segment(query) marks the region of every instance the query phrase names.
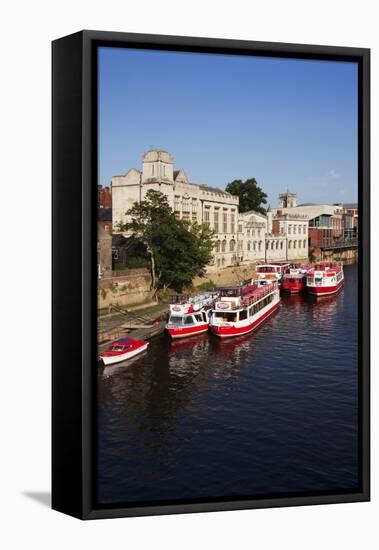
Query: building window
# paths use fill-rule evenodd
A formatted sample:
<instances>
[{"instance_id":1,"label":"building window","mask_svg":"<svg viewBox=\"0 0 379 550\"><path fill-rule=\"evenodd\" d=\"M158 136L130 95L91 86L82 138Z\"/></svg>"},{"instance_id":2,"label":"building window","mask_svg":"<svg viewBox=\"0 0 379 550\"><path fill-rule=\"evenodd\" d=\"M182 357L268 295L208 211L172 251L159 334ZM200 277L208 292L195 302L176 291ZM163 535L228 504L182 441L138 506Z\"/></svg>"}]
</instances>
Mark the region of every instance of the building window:
<instances>
[{"instance_id":1,"label":"building window","mask_svg":"<svg viewBox=\"0 0 379 550\"><path fill-rule=\"evenodd\" d=\"M219 239L216 243L216 252L220 252L220 250L221 244Z\"/></svg>"},{"instance_id":2,"label":"building window","mask_svg":"<svg viewBox=\"0 0 379 550\"><path fill-rule=\"evenodd\" d=\"M271 250L274 250L274 241L271 241Z\"/></svg>"},{"instance_id":3,"label":"building window","mask_svg":"<svg viewBox=\"0 0 379 550\"><path fill-rule=\"evenodd\" d=\"M258 246L258 250L261 251L262 243L262 241L259 241Z\"/></svg>"},{"instance_id":4,"label":"building window","mask_svg":"<svg viewBox=\"0 0 379 550\"><path fill-rule=\"evenodd\" d=\"M227 213L225 212L223 212L223 232L226 233L227 233Z\"/></svg>"},{"instance_id":5,"label":"building window","mask_svg":"<svg viewBox=\"0 0 379 550\"><path fill-rule=\"evenodd\" d=\"M266 250L270 249L269 248L269 241L266 241Z\"/></svg>"},{"instance_id":6,"label":"building window","mask_svg":"<svg viewBox=\"0 0 379 550\"><path fill-rule=\"evenodd\" d=\"M180 196L175 196L174 199L174 211L179 212L180 210Z\"/></svg>"},{"instance_id":7,"label":"building window","mask_svg":"<svg viewBox=\"0 0 379 550\"><path fill-rule=\"evenodd\" d=\"M261 231L259 228L257 232L258 233L258 237L262 236L261 235Z\"/></svg>"},{"instance_id":8,"label":"building window","mask_svg":"<svg viewBox=\"0 0 379 550\"><path fill-rule=\"evenodd\" d=\"M292 247L292 243L291 239L288 243L288 248L291 249Z\"/></svg>"},{"instance_id":9,"label":"building window","mask_svg":"<svg viewBox=\"0 0 379 550\"><path fill-rule=\"evenodd\" d=\"M197 222L197 214L198 213L194 212L192 214L192 220L193 224L195 222Z\"/></svg>"},{"instance_id":10,"label":"building window","mask_svg":"<svg viewBox=\"0 0 379 550\"><path fill-rule=\"evenodd\" d=\"M288 226L288 234L291 234L292 232L292 226L290 223Z\"/></svg>"},{"instance_id":11,"label":"building window","mask_svg":"<svg viewBox=\"0 0 379 550\"><path fill-rule=\"evenodd\" d=\"M276 241L276 250L280 249L279 248L279 241Z\"/></svg>"},{"instance_id":12,"label":"building window","mask_svg":"<svg viewBox=\"0 0 379 550\"><path fill-rule=\"evenodd\" d=\"M295 224L293 227L293 234L296 234L297 230L296 232L297 229L297 227Z\"/></svg>"},{"instance_id":13,"label":"building window","mask_svg":"<svg viewBox=\"0 0 379 550\"><path fill-rule=\"evenodd\" d=\"M297 244L297 243L296 239L293 244L293 247L296 248Z\"/></svg>"},{"instance_id":14,"label":"building window","mask_svg":"<svg viewBox=\"0 0 379 550\"><path fill-rule=\"evenodd\" d=\"M231 215L231 233L235 233L235 215L233 212Z\"/></svg>"},{"instance_id":15,"label":"building window","mask_svg":"<svg viewBox=\"0 0 379 550\"><path fill-rule=\"evenodd\" d=\"M204 225L207 227L211 226L210 225L210 214L209 209L205 209L204 212Z\"/></svg>"},{"instance_id":16,"label":"building window","mask_svg":"<svg viewBox=\"0 0 379 550\"><path fill-rule=\"evenodd\" d=\"M300 249L302 245L302 241L300 240L299 240L299 247Z\"/></svg>"},{"instance_id":17,"label":"building window","mask_svg":"<svg viewBox=\"0 0 379 550\"><path fill-rule=\"evenodd\" d=\"M280 244L280 248L282 251L283 247L283 241L281 241Z\"/></svg>"},{"instance_id":18,"label":"building window","mask_svg":"<svg viewBox=\"0 0 379 550\"><path fill-rule=\"evenodd\" d=\"M222 252L225 252L226 250L226 240L223 240L221 244L222 250Z\"/></svg>"},{"instance_id":19,"label":"building window","mask_svg":"<svg viewBox=\"0 0 379 550\"><path fill-rule=\"evenodd\" d=\"M230 242L229 246L230 250L230 252L234 252L235 248L235 241L233 238Z\"/></svg>"},{"instance_id":20,"label":"building window","mask_svg":"<svg viewBox=\"0 0 379 550\"><path fill-rule=\"evenodd\" d=\"M188 198L184 198L183 200L182 207L183 211L189 212L190 210L190 205L189 200Z\"/></svg>"},{"instance_id":21,"label":"building window","mask_svg":"<svg viewBox=\"0 0 379 550\"><path fill-rule=\"evenodd\" d=\"M214 229L217 234L219 231L219 214L218 210L215 210L214 213Z\"/></svg>"},{"instance_id":22,"label":"building window","mask_svg":"<svg viewBox=\"0 0 379 550\"><path fill-rule=\"evenodd\" d=\"M243 229L242 224L239 224L238 227L238 232L241 233L242 233Z\"/></svg>"},{"instance_id":23,"label":"building window","mask_svg":"<svg viewBox=\"0 0 379 550\"><path fill-rule=\"evenodd\" d=\"M197 200L196 198L192 198L192 211L193 213L197 213Z\"/></svg>"},{"instance_id":24,"label":"building window","mask_svg":"<svg viewBox=\"0 0 379 550\"><path fill-rule=\"evenodd\" d=\"M303 234L306 234L306 225L304 225L303 228Z\"/></svg>"},{"instance_id":25,"label":"building window","mask_svg":"<svg viewBox=\"0 0 379 550\"><path fill-rule=\"evenodd\" d=\"M253 245L253 249L255 253L256 251L256 243L254 240Z\"/></svg>"},{"instance_id":26,"label":"building window","mask_svg":"<svg viewBox=\"0 0 379 550\"><path fill-rule=\"evenodd\" d=\"M304 239L303 243L303 247L306 248L306 239Z\"/></svg>"},{"instance_id":27,"label":"building window","mask_svg":"<svg viewBox=\"0 0 379 550\"><path fill-rule=\"evenodd\" d=\"M252 242L248 241L247 246L247 250L250 251L251 247L251 243Z\"/></svg>"}]
</instances>

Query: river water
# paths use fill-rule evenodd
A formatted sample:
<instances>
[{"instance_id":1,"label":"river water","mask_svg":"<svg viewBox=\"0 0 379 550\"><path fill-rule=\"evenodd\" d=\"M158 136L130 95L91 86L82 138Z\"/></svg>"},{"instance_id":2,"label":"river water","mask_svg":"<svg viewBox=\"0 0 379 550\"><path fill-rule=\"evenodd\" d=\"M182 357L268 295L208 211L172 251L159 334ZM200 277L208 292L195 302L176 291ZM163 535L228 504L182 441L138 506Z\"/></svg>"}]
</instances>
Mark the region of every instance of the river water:
<instances>
[{"instance_id":1,"label":"river water","mask_svg":"<svg viewBox=\"0 0 379 550\"><path fill-rule=\"evenodd\" d=\"M357 266L345 266L345 287L338 295L317 300L306 296L282 297L280 309L253 334L221 341L209 334L173 342L165 335L152 339L148 350L127 367L99 368L98 391L98 501L103 504L190 499L211 500L227 496L240 498L271 494L284 495L288 493L353 490L358 487L358 393L357 389L358 349Z\"/></svg>"}]
</instances>

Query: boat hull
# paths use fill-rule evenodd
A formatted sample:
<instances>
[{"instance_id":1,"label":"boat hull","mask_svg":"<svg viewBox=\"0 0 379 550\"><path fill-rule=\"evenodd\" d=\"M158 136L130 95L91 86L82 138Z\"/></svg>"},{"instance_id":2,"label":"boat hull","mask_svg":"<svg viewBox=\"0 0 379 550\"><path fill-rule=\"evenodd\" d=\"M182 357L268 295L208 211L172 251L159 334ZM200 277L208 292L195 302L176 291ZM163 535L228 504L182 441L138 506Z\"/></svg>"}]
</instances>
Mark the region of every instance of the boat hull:
<instances>
[{"instance_id":1,"label":"boat hull","mask_svg":"<svg viewBox=\"0 0 379 550\"><path fill-rule=\"evenodd\" d=\"M325 286L317 286L311 287L312 286L307 286L307 292L312 295L315 296L325 296L329 295L334 294L340 290L343 287L344 283L344 279L342 279L337 285Z\"/></svg>"},{"instance_id":2,"label":"boat hull","mask_svg":"<svg viewBox=\"0 0 379 550\"><path fill-rule=\"evenodd\" d=\"M294 283L289 286L285 285L284 284L281 290L283 291L281 292L292 294L298 294L303 292L306 290L306 286L304 284L300 283L298 284Z\"/></svg>"},{"instance_id":3,"label":"boat hull","mask_svg":"<svg viewBox=\"0 0 379 550\"><path fill-rule=\"evenodd\" d=\"M105 366L113 365L119 363L121 363L129 359L146 350L148 346L148 341L145 344L131 351L117 355L101 355L100 353L100 358Z\"/></svg>"},{"instance_id":4,"label":"boat hull","mask_svg":"<svg viewBox=\"0 0 379 550\"><path fill-rule=\"evenodd\" d=\"M280 301L278 301L270 307L262 316L257 319L250 324L242 327L232 326L226 326L210 325L210 329L213 334L221 339L239 336L251 333L253 331L273 313L280 306Z\"/></svg>"},{"instance_id":5,"label":"boat hull","mask_svg":"<svg viewBox=\"0 0 379 550\"><path fill-rule=\"evenodd\" d=\"M183 327L179 327L175 328L166 327L166 329L171 338L175 339L188 337L196 335L207 332L209 324L203 323L205 324L200 324L196 326Z\"/></svg>"}]
</instances>

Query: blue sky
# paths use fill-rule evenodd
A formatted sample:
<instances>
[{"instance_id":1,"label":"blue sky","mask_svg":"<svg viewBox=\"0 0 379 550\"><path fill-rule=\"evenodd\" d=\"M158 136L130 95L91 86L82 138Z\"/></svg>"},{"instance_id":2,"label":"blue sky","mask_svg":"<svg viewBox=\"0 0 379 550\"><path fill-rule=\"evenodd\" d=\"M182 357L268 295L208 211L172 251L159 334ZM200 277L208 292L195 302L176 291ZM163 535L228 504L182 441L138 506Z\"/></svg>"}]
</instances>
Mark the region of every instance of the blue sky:
<instances>
[{"instance_id":1,"label":"blue sky","mask_svg":"<svg viewBox=\"0 0 379 550\"><path fill-rule=\"evenodd\" d=\"M151 148L162 148L174 155L175 169L184 168L190 181L224 188L230 180L254 177L268 195L271 206L277 206L279 192L288 190L298 193L298 202L354 202L357 198L357 65L353 63L138 50L102 47L99 51L99 183L109 186L112 176L126 173L132 166L140 170L143 153Z\"/></svg>"}]
</instances>

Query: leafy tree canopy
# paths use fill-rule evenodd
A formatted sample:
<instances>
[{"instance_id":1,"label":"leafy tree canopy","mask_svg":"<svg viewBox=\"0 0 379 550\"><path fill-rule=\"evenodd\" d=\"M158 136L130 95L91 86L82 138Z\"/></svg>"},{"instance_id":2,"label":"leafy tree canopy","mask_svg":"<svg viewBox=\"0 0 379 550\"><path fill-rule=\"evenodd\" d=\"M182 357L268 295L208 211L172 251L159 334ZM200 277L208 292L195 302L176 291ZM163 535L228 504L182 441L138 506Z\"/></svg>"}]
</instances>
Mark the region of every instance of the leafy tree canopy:
<instances>
[{"instance_id":1,"label":"leafy tree canopy","mask_svg":"<svg viewBox=\"0 0 379 550\"><path fill-rule=\"evenodd\" d=\"M171 287L177 291L181 291L185 287L190 285L194 277L204 275L206 266L210 263L214 246L213 231L202 225L192 224L176 218L170 207L166 196L159 191L149 190L146 195L144 200L139 203L134 203L133 207L126 213L131 219L128 223L119 225L119 230L130 232L132 238L143 243L150 258L153 283L154 289Z\"/></svg>"},{"instance_id":2,"label":"leafy tree canopy","mask_svg":"<svg viewBox=\"0 0 379 550\"><path fill-rule=\"evenodd\" d=\"M252 210L265 214L266 210L262 205L267 204L267 194L259 187L255 178L250 178L244 181L240 180L234 180L227 185L226 190L228 192L239 197L239 211L243 213Z\"/></svg>"}]
</instances>

